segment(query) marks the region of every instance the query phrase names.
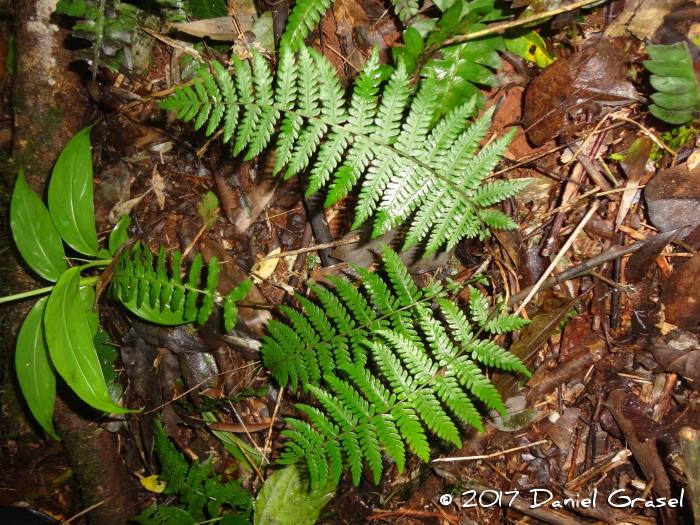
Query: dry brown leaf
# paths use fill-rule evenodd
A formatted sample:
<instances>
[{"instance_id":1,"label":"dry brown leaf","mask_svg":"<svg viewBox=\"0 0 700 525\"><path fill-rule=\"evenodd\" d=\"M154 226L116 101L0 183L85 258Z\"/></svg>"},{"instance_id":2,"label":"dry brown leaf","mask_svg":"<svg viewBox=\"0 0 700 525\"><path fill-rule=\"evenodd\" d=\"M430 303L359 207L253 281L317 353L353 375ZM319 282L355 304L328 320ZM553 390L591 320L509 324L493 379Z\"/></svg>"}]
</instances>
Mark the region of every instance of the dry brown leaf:
<instances>
[{"instance_id":1,"label":"dry brown leaf","mask_svg":"<svg viewBox=\"0 0 700 525\"><path fill-rule=\"evenodd\" d=\"M155 193L161 210L163 210L165 205L165 196L163 192L165 188L165 179L159 175L155 169L151 179L152 189Z\"/></svg>"}]
</instances>

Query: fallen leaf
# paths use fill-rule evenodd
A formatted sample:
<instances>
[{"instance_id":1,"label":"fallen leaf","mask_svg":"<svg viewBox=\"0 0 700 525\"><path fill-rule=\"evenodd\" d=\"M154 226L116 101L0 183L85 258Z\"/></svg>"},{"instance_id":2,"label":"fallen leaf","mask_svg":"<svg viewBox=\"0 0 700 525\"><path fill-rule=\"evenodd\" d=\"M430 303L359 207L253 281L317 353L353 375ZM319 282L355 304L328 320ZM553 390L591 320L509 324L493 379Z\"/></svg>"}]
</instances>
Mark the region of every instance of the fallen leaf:
<instances>
[{"instance_id":1,"label":"fallen leaf","mask_svg":"<svg viewBox=\"0 0 700 525\"><path fill-rule=\"evenodd\" d=\"M158 480L159 476L158 474L150 476L141 479L140 482L145 489L152 492L157 493L162 493L167 486L167 482Z\"/></svg>"},{"instance_id":2,"label":"fallen leaf","mask_svg":"<svg viewBox=\"0 0 700 525\"><path fill-rule=\"evenodd\" d=\"M257 262L251 271L253 282L257 284L268 279L274 272L281 258L275 258ZM279 246L267 255L268 256L277 255L282 252Z\"/></svg>"},{"instance_id":3,"label":"fallen leaf","mask_svg":"<svg viewBox=\"0 0 700 525\"><path fill-rule=\"evenodd\" d=\"M700 164L700 149L696 149L690 156L687 161L687 165L689 170L692 171L696 169Z\"/></svg>"},{"instance_id":4,"label":"fallen leaf","mask_svg":"<svg viewBox=\"0 0 700 525\"><path fill-rule=\"evenodd\" d=\"M155 169L153 175L151 179L152 189L155 193L161 210L163 210L165 206L165 197L163 191L165 188L165 179L159 175Z\"/></svg>"},{"instance_id":5,"label":"fallen leaf","mask_svg":"<svg viewBox=\"0 0 700 525\"><path fill-rule=\"evenodd\" d=\"M645 185L644 194L651 223L662 232L680 229L677 238L691 245L696 249L700 248L700 202L700 168L690 170L686 162L659 172Z\"/></svg>"},{"instance_id":6,"label":"fallen leaf","mask_svg":"<svg viewBox=\"0 0 700 525\"><path fill-rule=\"evenodd\" d=\"M213 40L222 41L233 41L239 34L233 20L230 16L221 17L201 20L185 23L171 23L169 25L184 33L201 38L208 37Z\"/></svg>"},{"instance_id":7,"label":"fallen leaf","mask_svg":"<svg viewBox=\"0 0 700 525\"><path fill-rule=\"evenodd\" d=\"M577 53L557 60L532 81L525 94L525 110L522 120L523 127L527 129L527 135L533 144L539 146L556 137L562 132L570 135L581 126L575 120L576 114L594 110L599 111L599 105L625 105L631 102L642 100L631 82L626 79L629 70L627 64L632 61L629 52L630 40L623 38L611 40L601 40Z\"/></svg>"}]
</instances>

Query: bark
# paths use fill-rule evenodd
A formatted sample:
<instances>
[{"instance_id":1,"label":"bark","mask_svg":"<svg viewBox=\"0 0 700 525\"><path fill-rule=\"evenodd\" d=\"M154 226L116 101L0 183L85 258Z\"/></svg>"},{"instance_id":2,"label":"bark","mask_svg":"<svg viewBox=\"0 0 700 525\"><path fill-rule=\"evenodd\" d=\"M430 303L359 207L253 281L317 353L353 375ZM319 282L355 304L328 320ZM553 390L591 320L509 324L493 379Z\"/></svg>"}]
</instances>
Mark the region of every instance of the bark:
<instances>
[{"instance_id":1,"label":"bark","mask_svg":"<svg viewBox=\"0 0 700 525\"><path fill-rule=\"evenodd\" d=\"M29 185L41 195L58 155L69 139L88 123L92 111L85 88L75 65L70 63L76 58L74 52L65 48L64 43L69 36L69 32L58 27L51 18L58 0L30 0L17 2L16 31L17 53L18 60L13 90L13 106L15 117L15 127L13 141L13 159L15 168L24 170Z\"/></svg>"},{"instance_id":2,"label":"bark","mask_svg":"<svg viewBox=\"0 0 700 525\"><path fill-rule=\"evenodd\" d=\"M31 187L43 198L54 165L62 149L77 132L97 118L80 75L75 53L64 46L70 32L58 27L52 17L57 0L29 0L16 3L16 36L18 60L13 89L13 105L15 120L13 143L14 169L22 169ZM124 523L138 511L135 489L139 487L130 476L119 453L118 436L102 429L95 423L96 413L92 412L86 417L79 415L73 408L86 406L77 399L69 405L58 398L54 415L56 429L63 440L66 452L80 486L86 507L105 501L88 514L89 522L102 525ZM16 306L5 310L12 331L0 347L1 357L6 370L13 370L15 333L27 309ZM3 416L15 407L7 405L8 396L22 399L15 383L4 378ZM13 272L14 287L26 289L29 272ZM4 173L4 189L9 193L14 182L14 174Z\"/></svg>"}]
</instances>

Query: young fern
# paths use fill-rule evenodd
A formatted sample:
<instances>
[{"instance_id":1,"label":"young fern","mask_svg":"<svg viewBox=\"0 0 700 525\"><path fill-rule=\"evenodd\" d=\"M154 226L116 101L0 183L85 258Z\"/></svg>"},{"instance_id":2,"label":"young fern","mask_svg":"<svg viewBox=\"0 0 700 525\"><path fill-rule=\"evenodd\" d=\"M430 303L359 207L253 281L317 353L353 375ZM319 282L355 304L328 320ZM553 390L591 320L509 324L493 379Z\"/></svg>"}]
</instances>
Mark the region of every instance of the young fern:
<instances>
[{"instance_id":1,"label":"young fern","mask_svg":"<svg viewBox=\"0 0 700 525\"><path fill-rule=\"evenodd\" d=\"M457 108L435 122L438 102L436 81L432 78L425 79L417 93L413 93L403 61L387 78L387 66L380 66L376 48L357 79L350 102L347 106L335 70L326 59L312 49L302 47L297 57L287 48L282 49L274 90L269 66L260 54L253 50L253 68L234 56L235 78L219 63L212 62L213 75L202 69L192 88L184 86L160 103L162 108L178 110L178 117L187 120L195 119L196 130L207 124L206 134L212 134L222 122L224 143L235 137L234 154L247 149L246 160L256 156L268 145L278 124L275 174L284 170L287 178L311 166L308 195L330 183L325 205L329 206L345 196L361 181L354 228L375 215L374 237L383 233L414 215L403 250L426 239L426 255L446 245L449 250L464 236L482 238L490 234L489 228L512 228L517 226L513 219L490 206L515 195L530 183L529 179L482 183L507 148L513 136L514 130L480 149L480 143L487 133L494 109L488 110L469 127L468 120L476 112L473 101Z\"/></svg>"},{"instance_id":2,"label":"young fern","mask_svg":"<svg viewBox=\"0 0 700 525\"><path fill-rule=\"evenodd\" d=\"M288 440L279 463L292 463L306 457L313 483L324 483L330 473L338 481L345 456L349 463L354 483L359 483L364 457L378 482L382 471L381 445L402 470L405 464L405 444L421 459L428 462L430 451L424 425L442 439L461 445L460 434L452 416L482 430L481 418L470 397L474 397L489 407L505 414L505 407L498 392L475 363L479 361L491 366L531 375L519 359L487 339L479 340L474 330L498 333L522 327L527 321L505 313L489 320L490 305L477 289L470 286L470 319L444 296L458 288L454 282L445 287L436 282L419 291L395 251L382 246L386 279L361 267L354 267L360 277L364 294L348 281L330 276L335 292L316 286L309 286L319 299L321 307L298 294L303 313L288 307L280 307L291 321L291 327L279 321L270 321L262 347L263 363L282 386L290 384L295 390L300 383L318 399L324 410L303 404L296 405L309 420L286 419L293 429L282 431ZM439 313L447 322L449 331L429 306L437 300Z\"/></svg>"},{"instance_id":3,"label":"young fern","mask_svg":"<svg viewBox=\"0 0 700 525\"><path fill-rule=\"evenodd\" d=\"M218 281L219 266L216 257L212 257L207 269L206 285L203 290L198 287L203 264L201 254L197 254L191 266L187 282L183 282L181 275L181 252L175 251L173 255L171 276L168 276L165 263L165 249L162 245L154 268L153 256L149 249L137 243L134 247L123 251L115 266L110 287L110 298L117 300L123 304L133 313L149 321L165 325L178 325L197 321L200 325L206 322L213 310L214 302L223 302L224 323L226 331L230 331L235 325L238 310L236 303L246 296L252 284L249 279L224 296L216 292ZM201 306L197 307L197 298L202 295Z\"/></svg>"},{"instance_id":4,"label":"young fern","mask_svg":"<svg viewBox=\"0 0 700 525\"><path fill-rule=\"evenodd\" d=\"M213 456L211 456L201 465L197 459L191 466L187 463L182 453L178 452L165 433L160 422L156 420L154 446L164 469L158 479L167 482L163 495L177 494L188 515L197 518L202 518L204 509L211 518L219 518L223 506L239 510L247 517L252 509L252 500L249 493L241 487L241 481L222 482L221 477L215 474L213 466ZM165 520L175 513L162 506L148 508L134 520L140 523L161 523L169 523Z\"/></svg>"}]
</instances>

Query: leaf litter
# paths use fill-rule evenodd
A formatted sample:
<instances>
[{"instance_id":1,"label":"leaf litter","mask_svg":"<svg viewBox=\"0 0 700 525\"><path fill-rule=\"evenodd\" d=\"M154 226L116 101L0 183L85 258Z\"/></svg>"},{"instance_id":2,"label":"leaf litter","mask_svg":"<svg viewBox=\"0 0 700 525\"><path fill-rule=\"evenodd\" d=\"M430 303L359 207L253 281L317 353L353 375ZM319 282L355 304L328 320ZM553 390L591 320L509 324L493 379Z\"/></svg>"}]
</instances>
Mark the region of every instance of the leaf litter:
<instances>
[{"instance_id":1,"label":"leaf litter","mask_svg":"<svg viewBox=\"0 0 700 525\"><path fill-rule=\"evenodd\" d=\"M467 430L460 450L435 440L432 459L445 459L439 466L408 456L405 471L387 468L376 486L370 472L363 472L356 488L347 474L331 491L304 494L306 507L284 492L308 481L299 472L274 466L284 446L285 417L298 417L296 393L280 388L260 364L260 346L270 319L282 319L278 306L298 304L291 291L314 298L306 284L337 275L352 275L346 263L323 267L313 247L350 237L357 194L351 193L324 211L312 227L304 177L272 177L270 159L232 160L227 149L209 144L187 124L171 128L173 148L158 151L143 125L157 111L144 102L106 113L95 131L100 144L96 162L97 196L105 195L100 214L114 225L124 212L134 217L130 232L140 234L152 251L191 248L188 261L201 252L206 263L214 256L221 262L219 293L226 294L252 275L260 277L241 303L236 327L223 333L218 309L205 325L166 329L149 325L109 306L101 321L120 346L122 367L117 367L125 409L146 408L142 414L98 424L124 438L127 467L149 490L134 495L135 515L159 499L151 482L159 467L153 456L153 427L158 411L165 431L187 458L205 461L214 450L214 471L258 494L254 523L300 522L311 507L324 523L362 523L371 518L400 523L498 523L523 519L548 523L691 523L692 468L680 447L682 429L699 430L697 408L700 308L697 199L697 132L691 125L688 140L675 147L676 163L644 131L667 143L681 132L647 113L649 86L644 84L644 49L630 37L600 38L593 26L603 23L602 9L588 11L568 29L544 28L528 37L534 47L507 46L541 63L527 66L537 72L548 55L557 59L536 74L525 90L479 84L487 105L496 103L503 89L525 108L517 131L531 141L519 149L518 168L502 162L495 170L510 178L539 177L544 183L498 205L519 223L519 230L497 233L486 241L462 240L453 251L406 263L417 286L429 286L431 279L465 281L478 271L488 277L482 291L501 295L515 308L542 277L546 278L522 313L533 322L512 334L497 335L496 342L520 357L534 374L527 383L514 374L489 369L487 373L506 401L511 418L487 418L483 434ZM63 519L84 508L59 443L37 439L23 444L7 439L0 455L1 471L13 474L14 490L0 490L0 505L24 501ZM337 2L307 41L332 62L344 82L350 81L367 58L367 38L381 42L382 58L389 62L392 48L401 48L401 21L378 10L374 1ZM598 491L598 505L532 508L525 504L469 507L465 494L473 489L477 500L488 501L488 491L518 490L524 498L535 488L580 501ZM158 43L151 68L141 74L154 83L149 88L127 69L119 87L146 99L169 86L157 82L172 50ZM194 37L214 33L227 39L238 36L234 16L220 16L175 26ZM370 240L335 248L334 257L366 268L375 266L378 244ZM684 507L613 507L606 497L620 488L628 498L686 498ZM592 204L596 213L563 254L558 253ZM224 49L194 49L194 57L223 59ZM306 249L284 264L261 257ZM100 71L101 91L115 84L114 72ZM621 107L635 124L604 118ZM458 291L449 299L464 307L470 294ZM543 275L555 255L562 255L551 275ZM207 430L212 417L224 442ZM489 456L485 459L449 461L464 456ZM663 22L662 26L678 32L678 22ZM39 484L28 474L36 469L42 473ZM546 9L538 4L524 2L532 10ZM440 503L443 494L451 495L451 504ZM387 241L406 233L392 230Z\"/></svg>"}]
</instances>

